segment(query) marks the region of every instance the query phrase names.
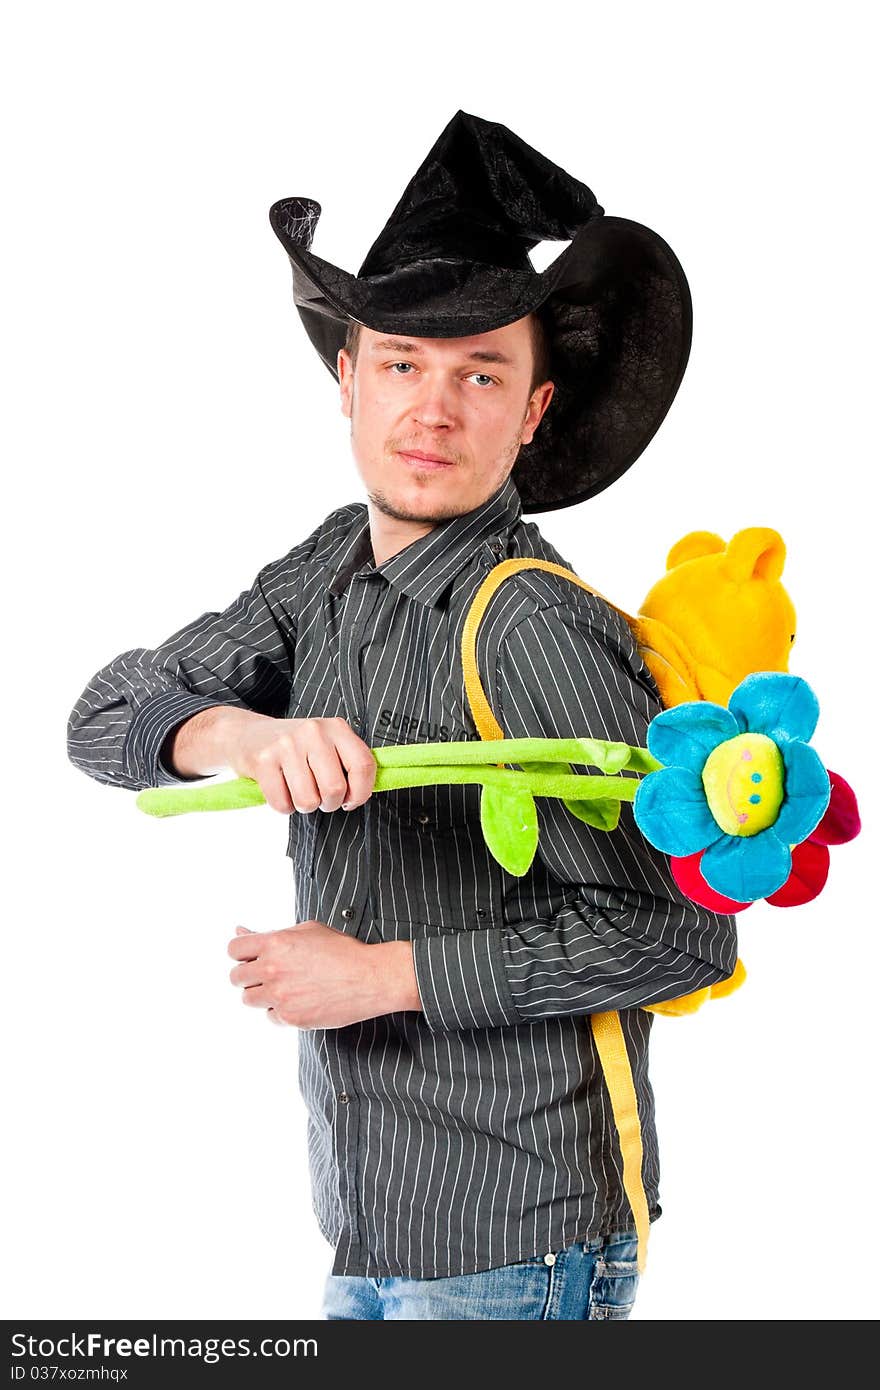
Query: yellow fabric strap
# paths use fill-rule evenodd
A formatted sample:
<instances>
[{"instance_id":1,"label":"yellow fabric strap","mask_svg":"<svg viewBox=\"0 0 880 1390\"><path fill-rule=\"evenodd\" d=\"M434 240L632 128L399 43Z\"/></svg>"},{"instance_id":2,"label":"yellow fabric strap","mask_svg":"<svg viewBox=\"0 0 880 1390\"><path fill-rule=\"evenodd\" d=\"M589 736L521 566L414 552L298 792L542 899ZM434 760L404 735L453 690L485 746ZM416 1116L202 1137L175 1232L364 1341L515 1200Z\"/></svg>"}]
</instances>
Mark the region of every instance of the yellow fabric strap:
<instances>
[{"instance_id":1,"label":"yellow fabric strap","mask_svg":"<svg viewBox=\"0 0 880 1390\"><path fill-rule=\"evenodd\" d=\"M479 624L495 591L506 578L519 571L527 569L540 569L558 574L569 579L589 593L601 598L611 607L615 607L604 595L590 586L573 572L556 563L528 557L506 559L494 566L478 589L465 620L462 636L462 658L466 692L472 714L481 737L484 741L504 738L503 734L487 700L477 667L476 656L476 635ZM637 621L620 609L616 609L631 626Z\"/></svg>"},{"instance_id":2,"label":"yellow fabric strap","mask_svg":"<svg viewBox=\"0 0 880 1390\"><path fill-rule=\"evenodd\" d=\"M642 1180L643 1149L634 1082L618 1012L590 1014L592 1030L610 1098L623 1160L623 1184L633 1212L638 1239L638 1268L641 1273L645 1268L649 1227L649 1213ZM528 557L506 559L493 567L480 586L466 616L462 634L462 659L466 694L473 718L482 741L504 739L504 734L490 707L477 669L476 652L477 629L495 591L509 575L525 569L543 569L567 578L588 592L610 602L573 572L556 563ZM631 625L633 621L623 610L617 609Z\"/></svg>"},{"instance_id":3,"label":"yellow fabric strap","mask_svg":"<svg viewBox=\"0 0 880 1390\"><path fill-rule=\"evenodd\" d=\"M645 1268L650 1221L647 1200L642 1181L643 1148L635 1088L619 1014L615 1011L590 1014L593 1036L598 1050L615 1120L623 1162L623 1184L633 1212L638 1239L638 1267L640 1274Z\"/></svg>"}]
</instances>

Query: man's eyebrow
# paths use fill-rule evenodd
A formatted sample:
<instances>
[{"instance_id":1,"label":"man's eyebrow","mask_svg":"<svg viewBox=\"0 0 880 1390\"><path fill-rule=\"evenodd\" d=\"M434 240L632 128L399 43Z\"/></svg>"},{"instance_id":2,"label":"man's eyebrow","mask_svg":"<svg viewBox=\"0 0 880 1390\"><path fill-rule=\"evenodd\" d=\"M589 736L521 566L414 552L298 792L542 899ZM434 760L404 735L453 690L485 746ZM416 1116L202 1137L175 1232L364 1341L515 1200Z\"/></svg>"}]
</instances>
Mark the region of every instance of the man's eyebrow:
<instances>
[{"instance_id":1,"label":"man's eyebrow","mask_svg":"<svg viewBox=\"0 0 880 1390\"><path fill-rule=\"evenodd\" d=\"M413 355L421 354L424 350L420 345L411 342L389 338L385 338L373 342L370 350L376 352L387 350ZM499 364L511 366L515 365L512 359L497 350L475 350L466 354L468 360Z\"/></svg>"}]
</instances>

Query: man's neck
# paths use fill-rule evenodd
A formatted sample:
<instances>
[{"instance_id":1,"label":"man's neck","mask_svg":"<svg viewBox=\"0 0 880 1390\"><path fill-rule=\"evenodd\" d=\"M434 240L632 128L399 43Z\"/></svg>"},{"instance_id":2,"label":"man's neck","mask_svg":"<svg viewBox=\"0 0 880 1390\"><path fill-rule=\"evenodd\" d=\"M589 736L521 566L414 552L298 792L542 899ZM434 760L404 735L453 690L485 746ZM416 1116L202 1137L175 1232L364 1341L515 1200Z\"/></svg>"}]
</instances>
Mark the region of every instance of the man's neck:
<instances>
[{"instance_id":1,"label":"man's neck","mask_svg":"<svg viewBox=\"0 0 880 1390\"><path fill-rule=\"evenodd\" d=\"M372 503L368 503L370 536L375 564L379 566L416 540L430 533L440 523L429 521L409 521L391 517L375 508Z\"/></svg>"}]
</instances>

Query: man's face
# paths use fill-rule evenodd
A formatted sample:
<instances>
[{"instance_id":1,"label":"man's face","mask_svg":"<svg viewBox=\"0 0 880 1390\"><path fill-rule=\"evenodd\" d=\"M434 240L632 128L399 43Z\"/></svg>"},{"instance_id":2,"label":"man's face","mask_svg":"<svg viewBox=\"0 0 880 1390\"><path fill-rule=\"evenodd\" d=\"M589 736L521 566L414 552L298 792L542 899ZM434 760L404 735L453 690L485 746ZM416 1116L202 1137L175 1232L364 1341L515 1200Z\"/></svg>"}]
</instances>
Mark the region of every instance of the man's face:
<instances>
[{"instance_id":1,"label":"man's face","mask_svg":"<svg viewBox=\"0 0 880 1390\"><path fill-rule=\"evenodd\" d=\"M451 338L422 338L385 334L361 327L355 370L345 348L338 355L342 410L351 423L352 452L371 503L385 514L405 521L440 522L473 510L497 491L509 474L521 446L530 442L555 388L549 380L530 393L533 362L531 332L526 318L480 335Z\"/></svg>"}]
</instances>

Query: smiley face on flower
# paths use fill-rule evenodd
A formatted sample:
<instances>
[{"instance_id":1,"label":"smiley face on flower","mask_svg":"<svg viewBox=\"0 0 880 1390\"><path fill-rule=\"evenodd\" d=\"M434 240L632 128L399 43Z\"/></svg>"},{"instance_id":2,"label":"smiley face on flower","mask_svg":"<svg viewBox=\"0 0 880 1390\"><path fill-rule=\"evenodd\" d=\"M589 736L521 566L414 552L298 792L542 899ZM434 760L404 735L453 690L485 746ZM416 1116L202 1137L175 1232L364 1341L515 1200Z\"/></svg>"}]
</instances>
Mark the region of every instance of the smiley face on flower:
<instances>
[{"instance_id":1,"label":"smiley face on flower","mask_svg":"<svg viewBox=\"0 0 880 1390\"><path fill-rule=\"evenodd\" d=\"M758 733L742 733L719 744L709 756L702 770L702 780L710 809L716 821L728 834L746 836L758 834L776 821L784 796L784 763L778 747L769 736Z\"/></svg>"},{"instance_id":2,"label":"smiley face on flower","mask_svg":"<svg viewBox=\"0 0 880 1390\"><path fill-rule=\"evenodd\" d=\"M830 780L822 761L808 742L818 722L819 706L811 687L801 678L777 672L751 673L732 693L727 708L705 701L683 703L659 714L648 727L648 750L664 767L645 776L634 798L635 821L646 838L660 851L678 857L701 853L700 872L710 887L729 898L747 903L768 896L786 883L792 868L791 849L809 836L824 815L830 799Z\"/></svg>"}]
</instances>

